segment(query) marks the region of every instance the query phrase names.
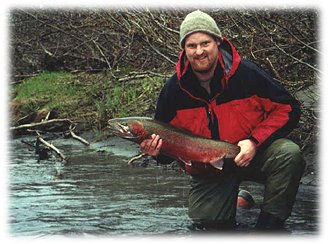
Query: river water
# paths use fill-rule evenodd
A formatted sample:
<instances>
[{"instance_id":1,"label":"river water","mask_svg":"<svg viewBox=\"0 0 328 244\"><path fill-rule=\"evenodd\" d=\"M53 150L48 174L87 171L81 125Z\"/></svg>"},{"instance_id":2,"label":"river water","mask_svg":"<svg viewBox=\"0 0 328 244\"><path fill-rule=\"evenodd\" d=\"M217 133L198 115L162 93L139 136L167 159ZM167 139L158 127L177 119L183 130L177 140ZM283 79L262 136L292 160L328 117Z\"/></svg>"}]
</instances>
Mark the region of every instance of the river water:
<instances>
[{"instance_id":1,"label":"river water","mask_svg":"<svg viewBox=\"0 0 328 244\"><path fill-rule=\"evenodd\" d=\"M147 167L139 162L138 166L127 165L127 160L138 153L137 145L118 138L111 138L104 142L92 143L90 147L72 139L55 139L50 142L57 146L70 159L66 165L54 159L37 161L37 156L31 148L21 141L33 142L35 138L28 137L14 139L10 140L9 186L9 198L8 223L11 236L31 236L36 237L59 236L130 236L170 234L177 235L189 235L193 233L190 229L191 221L187 215L189 183L189 176L180 171L152 164ZM292 216L286 221L286 231L292 235L318 235L320 228L318 200L319 196L316 185L301 185L299 191ZM250 230L255 223L260 208L256 205L252 210L237 209L237 220L240 224L240 232ZM246 182L241 187L251 192L257 203L262 201L263 185Z\"/></svg>"}]
</instances>

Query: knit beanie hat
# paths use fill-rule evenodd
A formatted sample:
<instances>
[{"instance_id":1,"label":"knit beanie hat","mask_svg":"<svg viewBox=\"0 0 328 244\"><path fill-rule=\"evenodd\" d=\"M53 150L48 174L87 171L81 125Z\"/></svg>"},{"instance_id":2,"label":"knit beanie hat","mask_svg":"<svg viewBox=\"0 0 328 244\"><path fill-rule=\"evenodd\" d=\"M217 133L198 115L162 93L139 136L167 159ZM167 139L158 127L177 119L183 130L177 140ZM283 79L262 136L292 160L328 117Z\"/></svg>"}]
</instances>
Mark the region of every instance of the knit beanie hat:
<instances>
[{"instance_id":1,"label":"knit beanie hat","mask_svg":"<svg viewBox=\"0 0 328 244\"><path fill-rule=\"evenodd\" d=\"M197 10L188 14L183 21L180 27L180 41L179 43L181 48L184 48L184 40L186 36L195 32L204 32L212 35L218 38L221 38L221 32L218 27L215 21L212 17L205 13L199 10Z\"/></svg>"}]
</instances>

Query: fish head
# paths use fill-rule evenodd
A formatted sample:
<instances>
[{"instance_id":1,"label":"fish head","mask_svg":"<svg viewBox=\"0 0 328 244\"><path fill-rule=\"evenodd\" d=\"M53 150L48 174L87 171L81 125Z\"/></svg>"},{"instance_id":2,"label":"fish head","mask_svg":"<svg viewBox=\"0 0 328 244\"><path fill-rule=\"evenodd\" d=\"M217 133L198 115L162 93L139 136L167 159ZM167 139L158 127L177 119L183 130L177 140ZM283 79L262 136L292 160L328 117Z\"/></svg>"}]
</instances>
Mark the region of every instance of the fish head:
<instances>
[{"instance_id":1,"label":"fish head","mask_svg":"<svg viewBox=\"0 0 328 244\"><path fill-rule=\"evenodd\" d=\"M108 120L108 127L111 132L115 135L122 138L131 140L139 142L140 141L147 137L142 121L140 121L136 119L129 119L119 118L117 119L112 119Z\"/></svg>"}]
</instances>

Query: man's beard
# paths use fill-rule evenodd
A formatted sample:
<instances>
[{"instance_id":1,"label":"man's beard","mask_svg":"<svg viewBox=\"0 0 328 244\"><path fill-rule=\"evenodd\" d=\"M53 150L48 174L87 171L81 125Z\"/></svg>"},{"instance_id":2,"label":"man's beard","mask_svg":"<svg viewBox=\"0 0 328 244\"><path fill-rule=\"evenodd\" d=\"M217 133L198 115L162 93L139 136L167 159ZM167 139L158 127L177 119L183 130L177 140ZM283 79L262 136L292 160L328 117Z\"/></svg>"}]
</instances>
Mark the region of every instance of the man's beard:
<instances>
[{"instance_id":1,"label":"man's beard","mask_svg":"<svg viewBox=\"0 0 328 244\"><path fill-rule=\"evenodd\" d=\"M194 69L194 71L201 74L205 74L209 72L210 72L212 67L208 69Z\"/></svg>"},{"instance_id":2,"label":"man's beard","mask_svg":"<svg viewBox=\"0 0 328 244\"><path fill-rule=\"evenodd\" d=\"M213 63L209 65L206 67L202 67L197 65L193 66L192 67L194 71L201 74L205 74L211 71L212 71L213 67L215 67L216 63L214 61Z\"/></svg>"}]
</instances>

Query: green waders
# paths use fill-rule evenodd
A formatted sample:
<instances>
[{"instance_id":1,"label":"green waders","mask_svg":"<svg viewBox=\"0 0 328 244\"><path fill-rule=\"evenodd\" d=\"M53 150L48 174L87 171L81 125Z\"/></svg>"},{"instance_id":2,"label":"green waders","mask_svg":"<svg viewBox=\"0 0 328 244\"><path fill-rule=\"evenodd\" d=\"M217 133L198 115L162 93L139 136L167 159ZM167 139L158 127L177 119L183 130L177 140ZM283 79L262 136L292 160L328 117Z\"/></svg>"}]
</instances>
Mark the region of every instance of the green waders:
<instances>
[{"instance_id":1,"label":"green waders","mask_svg":"<svg viewBox=\"0 0 328 244\"><path fill-rule=\"evenodd\" d=\"M191 188L189 196L189 216L196 222L205 223L211 226L214 225L218 227L223 226L233 226L236 214L236 207L239 185L241 181L246 180L263 183L265 186L265 190L263 202L260 209L284 221L290 216L298 189L300 180L304 171L305 166L305 162L301 155L300 149L296 144L289 140L285 139L279 139L274 142L264 151L258 152L248 167L237 167L233 161L226 161L224 167L223 174L211 177L199 177L193 176L191 180Z\"/></svg>"}]
</instances>

